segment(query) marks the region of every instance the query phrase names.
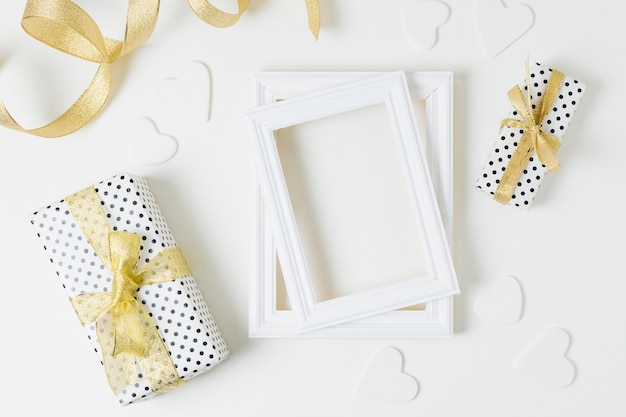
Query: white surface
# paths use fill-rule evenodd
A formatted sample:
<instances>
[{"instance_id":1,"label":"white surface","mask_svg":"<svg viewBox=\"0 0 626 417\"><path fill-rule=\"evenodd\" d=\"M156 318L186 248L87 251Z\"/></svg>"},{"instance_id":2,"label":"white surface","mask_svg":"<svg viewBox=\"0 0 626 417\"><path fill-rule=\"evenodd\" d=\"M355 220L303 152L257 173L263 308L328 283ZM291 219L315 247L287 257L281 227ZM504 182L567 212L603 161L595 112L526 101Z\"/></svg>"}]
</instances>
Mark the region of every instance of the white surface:
<instances>
[{"instance_id":1,"label":"white surface","mask_svg":"<svg viewBox=\"0 0 626 417\"><path fill-rule=\"evenodd\" d=\"M317 44L307 29L304 2L269 0L258 2L232 28L214 29L197 19L183 0L163 2L156 32L148 43L113 66L114 94L102 115L90 126L64 139L39 139L1 129L0 178L3 196L0 215L3 289L0 294L1 355L5 364L0 406L3 415L84 415L155 416L188 415L257 416L382 415L405 416L522 416L537 415L573 417L623 416L626 366L626 307L624 303L626 230L621 168L626 147L620 129L626 85L623 74L626 54L619 45L626 31L613 1L525 0L536 14L532 29L495 58L484 57L472 13L473 1L449 0L451 18L440 30L435 49L417 52L400 25L404 1L321 0L322 29ZM453 254L463 294L455 298L455 337L441 340L248 339L247 332L252 183L246 131L241 112L249 106L249 73L273 70L452 70L455 74L455 169ZM177 241L184 251L232 354L228 360L177 390L122 409L112 395L82 329L27 220L32 210L93 182L125 170L146 176ZM509 107L505 92L523 76L525 55L585 81L587 90L559 153L562 169L547 178L529 213L498 205L473 187ZM32 126L47 122L72 102L91 78L94 67L57 53L29 38L19 27L24 1L0 5L0 95L19 120ZM186 123L163 110L150 98L154 81L176 74L182 63L199 60L210 68L213 88L211 120L207 123ZM552 326L567 329L572 339L567 355L577 365L577 379L567 388L553 388L530 381L510 368L521 348ZM419 376L420 394L407 404L379 403L358 399L353 387L373 351L384 345L394 345L404 353L404 372ZM522 283L526 299L523 320L507 326L487 324L472 312L473 299L493 285L492 278L513 273ZM128 124L142 116L151 117L161 130L179 139L179 152L168 163L152 167L135 166L124 151Z\"/></svg>"},{"instance_id":2,"label":"white surface","mask_svg":"<svg viewBox=\"0 0 626 417\"><path fill-rule=\"evenodd\" d=\"M196 61L191 61L181 66L178 72L177 76L164 78L156 82L154 86L154 92L157 99L164 108L179 116L182 120L200 122L205 122L209 120L211 97L211 83L209 70L204 63Z\"/></svg>"}]
</instances>

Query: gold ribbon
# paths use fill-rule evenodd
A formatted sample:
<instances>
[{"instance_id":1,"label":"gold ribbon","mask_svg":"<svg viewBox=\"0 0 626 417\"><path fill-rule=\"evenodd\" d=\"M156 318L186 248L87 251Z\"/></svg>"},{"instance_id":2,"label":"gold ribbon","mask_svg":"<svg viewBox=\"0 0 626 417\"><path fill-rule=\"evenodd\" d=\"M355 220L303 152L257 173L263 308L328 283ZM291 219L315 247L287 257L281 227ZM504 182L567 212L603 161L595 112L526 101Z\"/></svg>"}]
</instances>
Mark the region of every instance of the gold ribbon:
<instances>
[{"instance_id":1,"label":"gold ribbon","mask_svg":"<svg viewBox=\"0 0 626 417\"><path fill-rule=\"evenodd\" d=\"M21 24L24 30L32 37L60 51L91 62L100 64L91 82L78 99L60 116L48 124L37 128L26 129L15 120L0 99L0 125L21 132L47 138L53 138L68 135L90 123L103 109L109 97L111 88L111 77L110 64L139 46L151 36L154 30L159 12L160 0L129 0L127 12L124 40L120 41L104 37L96 23L85 11L70 0L27 0ZM205 22L216 27L226 27L235 24L248 8L249 0L237 0L239 13L231 14L222 11L204 0L186 0L194 13ZM305 0L308 16L309 28L317 40L319 34L320 20L318 0Z\"/></svg>"},{"instance_id":2,"label":"gold ribbon","mask_svg":"<svg viewBox=\"0 0 626 417\"><path fill-rule=\"evenodd\" d=\"M72 215L94 250L113 277L112 292L84 293L70 299L73 306L83 326L95 322L96 329L108 382L115 394L119 394L122 390L138 381L138 373L143 374L152 392L163 392L173 389L184 382L180 377L155 324L147 312L134 296L139 286L168 282L192 274L179 248L169 248L160 252L141 269L136 269L142 237L134 233L112 230L94 187L89 188L65 198Z\"/></svg>"},{"instance_id":3,"label":"gold ribbon","mask_svg":"<svg viewBox=\"0 0 626 417\"><path fill-rule=\"evenodd\" d=\"M527 96L525 98L518 84L508 91L508 96L511 103L522 120L508 118L502 121L501 128L505 126L524 130L516 149L509 161L494 195L494 199L500 203L505 204L509 202L515 189L518 179L527 165L532 155L536 152L537 156L543 165L552 173L561 168L556 153L560 146L560 141L540 128L543 119L552 107L565 76L560 72L553 69L545 90L538 105L533 110L530 99L530 74L528 62L526 62Z\"/></svg>"},{"instance_id":4,"label":"gold ribbon","mask_svg":"<svg viewBox=\"0 0 626 417\"><path fill-rule=\"evenodd\" d=\"M213 26L221 28L230 26L236 23L247 9L249 5L249 0L237 0L238 12L234 14L227 13L221 10L204 0L186 0L193 11L200 19ZM320 25L320 10L318 0L305 0L305 4L307 9L308 25L311 32L317 41L319 35Z\"/></svg>"},{"instance_id":5,"label":"gold ribbon","mask_svg":"<svg viewBox=\"0 0 626 417\"><path fill-rule=\"evenodd\" d=\"M100 64L91 82L74 104L59 117L47 125L32 129L26 129L16 122L0 100L0 124L8 128L46 138L58 137L72 133L89 123L102 111L110 95L111 77L109 64L134 49L150 37L153 31L158 13L159 0L129 0L124 41L118 41L104 37L91 17L81 8L69 0L27 0L22 22L23 29L34 38L58 50L85 60Z\"/></svg>"},{"instance_id":6,"label":"gold ribbon","mask_svg":"<svg viewBox=\"0 0 626 417\"><path fill-rule=\"evenodd\" d=\"M320 9L318 0L305 0L307 10L308 22L308 26L310 30L314 36L316 40L318 39L320 27Z\"/></svg>"}]
</instances>

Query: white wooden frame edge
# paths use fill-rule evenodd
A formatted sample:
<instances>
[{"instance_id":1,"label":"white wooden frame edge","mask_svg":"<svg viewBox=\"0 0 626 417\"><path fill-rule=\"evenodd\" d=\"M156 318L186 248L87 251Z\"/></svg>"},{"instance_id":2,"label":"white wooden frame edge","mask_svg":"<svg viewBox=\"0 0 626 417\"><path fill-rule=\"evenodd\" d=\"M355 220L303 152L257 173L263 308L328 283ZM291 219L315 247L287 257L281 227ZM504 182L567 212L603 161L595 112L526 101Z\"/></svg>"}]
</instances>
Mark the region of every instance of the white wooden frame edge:
<instances>
[{"instance_id":1,"label":"white wooden frame edge","mask_svg":"<svg viewBox=\"0 0 626 417\"><path fill-rule=\"evenodd\" d=\"M403 316L429 316L435 327L424 323L424 329L437 328L429 334L447 335L451 333L451 297L429 304L425 311L388 311L406 306L456 293L458 288L451 263L446 238L438 239L437 230L428 230L428 226L436 224L436 205L424 206L423 201L414 201L418 212L427 214L428 224L422 224L430 242L438 246L438 259L431 263L440 273L447 274L449 279L424 284L424 277L358 294L316 304L299 242L294 220L275 147L273 131L279 128L381 102L391 106L391 114L401 117L395 125L401 138L400 144L404 147L405 167L410 173L408 178L422 182L411 186L410 191L432 191L429 173L424 171L425 167L414 120L410 103L403 72L375 76L375 73L341 73L338 78L363 77L368 79L320 92L310 94L306 97L253 109L247 113L256 163L265 173L265 190L274 202L274 219L284 237L283 249L289 257L290 267L304 274L305 279L286 279L291 302L298 319L309 331L326 327L315 334L334 335L355 328L348 333L365 335L378 324L385 328L389 319L397 320ZM451 98L452 73L420 73L421 82L415 83L412 94L427 99L428 134L437 133L451 140ZM280 316L292 316L288 311L275 311L275 279L259 281L254 280L251 290L250 335L254 337L266 335L284 335L287 325L289 335L294 335L294 321L289 317L284 322ZM446 168L438 170L441 174L432 178L438 185L447 176L446 192L440 192L439 196L447 226L451 224L451 162ZM257 277L275 276L275 258L268 260L255 255L254 269ZM282 98L280 88L269 91L256 81L255 89L258 105ZM259 226L257 245L261 248L273 248L271 234L263 229L267 223L261 209L262 218L254 219ZM353 320L388 310L384 318L377 318L361 323ZM349 303L355 299L357 303L367 300L377 306L358 309ZM452 141L446 140L447 148L444 152L450 160ZM399 321L398 328L411 328L413 323ZM329 98L342 103L338 106L328 107ZM431 290L430 295L416 294L416 287L420 294L424 288ZM441 146L431 148L439 154L435 160L440 160ZM351 321L334 329L325 326ZM433 314L445 317L443 321L431 319ZM258 300L259 293L262 300L271 300L271 306ZM273 317L272 325L266 327L267 317ZM296 250L290 250L289 239L295 243ZM295 304L291 295L295 292L298 298ZM272 176L283 181L271 181ZM337 311L345 313L336 317ZM293 88L287 94L294 95ZM295 73L300 79L303 74ZM315 88L307 83L308 89ZM378 333L390 334L394 331ZM330 84L326 78L323 83ZM399 88L398 79L402 81Z\"/></svg>"}]
</instances>

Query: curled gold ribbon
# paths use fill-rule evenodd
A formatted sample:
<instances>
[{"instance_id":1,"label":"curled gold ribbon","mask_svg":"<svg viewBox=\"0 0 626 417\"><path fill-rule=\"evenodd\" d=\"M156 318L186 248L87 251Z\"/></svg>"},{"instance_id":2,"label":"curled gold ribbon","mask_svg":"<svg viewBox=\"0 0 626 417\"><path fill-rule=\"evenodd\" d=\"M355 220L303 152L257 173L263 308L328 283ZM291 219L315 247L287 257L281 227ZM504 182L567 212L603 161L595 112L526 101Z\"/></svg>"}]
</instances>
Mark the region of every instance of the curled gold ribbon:
<instances>
[{"instance_id":1,"label":"curled gold ribbon","mask_svg":"<svg viewBox=\"0 0 626 417\"><path fill-rule=\"evenodd\" d=\"M60 137L71 133L81 128L90 122L102 111L110 95L111 75L109 64L134 49L150 37L153 31L158 13L159 0L129 0L124 41L105 38L92 18L81 8L69 0L27 0L22 21L22 28L34 38L58 50L85 60L100 64L91 82L78 99L59 117L47 125L32 129L24 129L11 115L0 100L0 124L8 128L46 138Z\"/></svg>"},{"instance_id":2,"label":"curled gold ribbon","mask_svg":"<svg viewBox=\"0 0 626 417\"><path fill-rule=\"evenodd\" d=\"M560 146L560 141L540 128L543 119L550 110L566 75L556 70L552 71L546 88L538 105L533 109L530 100L530 76L528 62L526 62L527 96L525 98L518 84L508 91L508 96L511 103L522 120L508 118L502 121L501 127L509 127L523 129L523 133L516 149L509 161L494 195L494 200L503 204L508 203L512 197L518 179L527 165L532 155L536 152L537 156L542 163L551 173L561 168L556 153Z\"/></svg>"},{"instance_id":3,"label":"curled gold ribbon","mask_svg":"<svg viewBox=\"0 0 626 417\"><path fill-rule=\"evenodd\" d=\"M84 10L70 0L27 0L22 20L22 27L30 36L60 51L91 62L100 64L91 82L81 95L66 111L53 121L38 128L26 129L15 120L0 99L0 125L21 132L47 138L54 138L67 135L85 126L101 113L109 98L111 87L111 77L110 64L139 46L151 36L155 28L161 0L129 0L128 4L124 39L120 41L104 37L96 23ZM204 0L187 0L190 7L197 16L208 24L218 27L226 27L235 24L248 7L250 0L237 0L238 12L234 14L226 13ZM317 40L319 34L320 17L318 0L305 0L310 30Z\"/></svg>"},{"instance_id":4,"label":"curled gold ribbon","mask_svg":"<svg viewBox=\"0 0 626 417\"><path fill-rule=\"evenodd\" d=\"M223 11L204 0L186 0L192 10L200 19L213 26L221 28L230 26L236 23L247 9L249 5L249 0L237 0L238 12L234 14L228 13Z\"/></svg>"},{"instance_id":5,"label":"curled gold ribbon","mask_svg":"<svg viewBox=\"0 0 626 417\"><path fill-rule=\"evenodd\" d=\"M94 322L103 358L103 362L108 381L114 393L118 394L125 388L138 381L137 363L152 392L163 392L173 389L184 382L180 377L155 324L147 312L134 296L137 289L142 285L168 282L192 273L178 247L163 250L141 269L136 269L141 241L140 236L134 233L111 230L98 196L93 186L65 198L72 215L105 266L113 275L112 292L84 293L70 299L73 306L83 326Z\"/></svg>"},{"instance_id":6,"label":"curled gold ribbon","mask_svg":"<svg viewBox=\"0 0 626 417\"><path fill-rule=\"evenodd\" d=\"M200 19L213 26L223 28L235 24L247 9L249 5L249 0L237 0L238 12L234 14L227 13L221 10L204 0L186 0L193 11ZM318 0L305 0L305 4L307 9L308 25L311 32L317 41L319 35L320 25L320 10Z\"/></svg>"}]
</instances>

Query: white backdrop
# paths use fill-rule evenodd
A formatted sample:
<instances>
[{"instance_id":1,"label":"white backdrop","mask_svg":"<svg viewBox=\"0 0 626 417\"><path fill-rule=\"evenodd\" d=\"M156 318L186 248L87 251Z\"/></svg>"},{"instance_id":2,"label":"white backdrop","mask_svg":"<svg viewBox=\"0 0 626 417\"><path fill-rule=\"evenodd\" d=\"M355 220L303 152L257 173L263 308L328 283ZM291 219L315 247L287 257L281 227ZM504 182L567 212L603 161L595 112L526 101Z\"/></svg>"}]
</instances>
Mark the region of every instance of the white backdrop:
<instances>
[{"instance_id":1,"label":"white backdrop","mask_svg":"<svg viewBox=\"0 0 626 417\"><path fill-rule=\"evenodd\" d=\"M125 415L316 416L320 415L397 416L623 416L626 363L626 308L623 302L626 223L621 221L626 203L621 184L625 143L621 129L626 83L622 74L626 56L621 45L626 33L615 1L526 0L536 15L530 31L495 58L483 54L472 13L473 1L445 0L452 12L433 50L417 51L402 29L401 18L405 1L320 0L322 28L316 43L307 28L304 1L255 0L236 26L224 29L211 28L196 18L183 0L163 2L155 34L145 45L113 65L113 95L103 113L87 127L62 139L42 139L0 129L0 231L1 288L0 295L1 356L4 366L0 408L5 415ZM248 339L247 332L253 186L242 111L250 106L249 74L258 71L318 71L450 70L454 72L454 258L462 293L455 298L455 335L447 340ZM146 176L179 245L183 250L232 355L215 369L173 392L121 409L110 392L101 368L28 221L31 211L123 170ZM527 212L501 206L472 188L509 109L506 91L523 78L526 55L586 82L587 90L558 154L564 168L546 178L532 209ZM24 0L0 5L0 96L17 119L30 128L44 124L68 106L88 83L96 67L63 55L33 40L19 28ZM568 354L578 370L575 382L567 388L548 388L513 371L512 362L537 335L554 326L566 329L573 339ZM186 62L200 60L209 67L212 80L211 117L207 123L184 122L153 100L153 85L159 79L174 76ZM413 401L401 404L360 400L354 393L357 381L374 351L389 344L404 353L404 370L419 380L420 392ZM499 276L514 274L522 284L525 300L522 319L513 325L493 325L477 317L471 309L475 298L489 289ZM179 151L171 161L158 166L136 166L126 151L128 128L140 117L151 117L162 132L178 138ZM106 1L110 14L98 5L89 6L106 35L117 36L122 32L126 1Z\"/></svg>"}]
</instances>

